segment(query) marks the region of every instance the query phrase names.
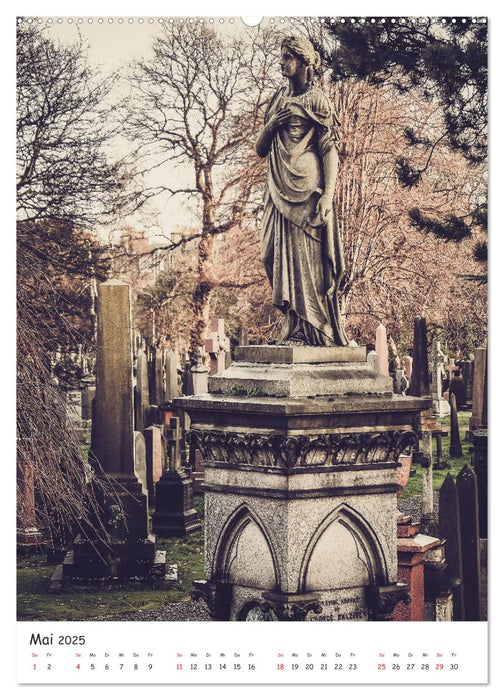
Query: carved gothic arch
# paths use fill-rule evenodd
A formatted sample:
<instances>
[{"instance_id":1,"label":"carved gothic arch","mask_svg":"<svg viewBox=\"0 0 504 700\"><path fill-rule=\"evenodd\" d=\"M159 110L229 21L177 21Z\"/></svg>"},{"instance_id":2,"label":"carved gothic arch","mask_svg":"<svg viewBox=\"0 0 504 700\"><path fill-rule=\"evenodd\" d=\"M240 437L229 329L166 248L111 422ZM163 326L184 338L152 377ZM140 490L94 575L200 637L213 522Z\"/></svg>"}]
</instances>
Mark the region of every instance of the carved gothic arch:
<instances>
[{"instance_id":1,"label":"carved gothic arch","mask_svg":"<svg viewBox=\"0 0 504 700\"><path fill-rule=\"evenodd\" d=\"M267 545L272 562L274 572L276 589L280 589L280 569L272 539L260 518L247 503L242 503L229 517L219 536L212 564L212 576L213 580L221 582L227 582L235 545L247 525L252 522L260 531Z\"/></svg>"},{"instance_id":2,"label":"carved gothic arch","mask_svg":"<svg viewBox=\"0 0 504 700\"><path fill-rule=\"evenodd\" d=\"M327 529L336 521L345 527L359 544L366 559L366 564L370 574L369 585L385 585L388 581L388 574L386 560L382 547L372 527L360 513L350 506L343 503L327 515L314 532L305 551L301 565L298 586L299 593L306 593L306 584L311 557L320 539Z\"/></svg>"}]
</instances>

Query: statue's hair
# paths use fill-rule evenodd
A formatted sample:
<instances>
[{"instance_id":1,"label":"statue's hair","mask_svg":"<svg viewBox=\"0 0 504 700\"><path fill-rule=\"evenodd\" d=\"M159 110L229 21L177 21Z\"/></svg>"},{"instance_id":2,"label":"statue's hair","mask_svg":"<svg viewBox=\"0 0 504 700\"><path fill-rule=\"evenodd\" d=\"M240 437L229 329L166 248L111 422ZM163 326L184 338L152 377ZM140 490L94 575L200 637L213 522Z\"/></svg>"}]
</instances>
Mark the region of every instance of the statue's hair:
<instances>
[{"instance_id":1,"label":"statue's hair","mask_svg":"<svg viewBox=\"0 0 504 700\"><path fill-rule=\"evenodd\" d=\"M320 54L315 50L310 40L300 36L287 36L282 41L281 47L289 49L294 54L302 59L308 68L308 79L309 85L313 83L316 71L317 71L321 64Z\"/></svg>"}]
</instances>

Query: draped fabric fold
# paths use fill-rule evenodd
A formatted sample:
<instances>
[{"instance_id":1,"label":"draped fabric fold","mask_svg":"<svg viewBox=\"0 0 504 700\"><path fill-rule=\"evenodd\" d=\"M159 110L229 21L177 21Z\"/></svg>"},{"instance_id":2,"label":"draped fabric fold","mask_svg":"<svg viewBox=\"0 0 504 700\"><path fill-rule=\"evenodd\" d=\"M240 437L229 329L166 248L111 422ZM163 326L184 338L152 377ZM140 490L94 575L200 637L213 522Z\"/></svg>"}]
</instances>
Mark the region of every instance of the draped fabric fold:
<instances>
[{"instance_id":1,"label":"draped fabric fold","mask_svg":"<svg viewBox=\"0 0 504 700\"><path fill-rule=\"evenodd\" d=\"M295 97L287 95L285 89L278 91L271 101L265 119L282 106L290 106L292 114L287 124L277 130L273 138L268 157L268 180L262 226L261 255L273 292L273 303L283 311L286 317L278 343L297 343L309 345L347 345L348 341L341 322L336 296L344 269L344 260L334 207L326 223L322 226L313 225L317 201L324 190L323 156L330 148L338 146L337 124L328 98L318 88L312 88L305 93Z\"/></svg>"}]
</instances>

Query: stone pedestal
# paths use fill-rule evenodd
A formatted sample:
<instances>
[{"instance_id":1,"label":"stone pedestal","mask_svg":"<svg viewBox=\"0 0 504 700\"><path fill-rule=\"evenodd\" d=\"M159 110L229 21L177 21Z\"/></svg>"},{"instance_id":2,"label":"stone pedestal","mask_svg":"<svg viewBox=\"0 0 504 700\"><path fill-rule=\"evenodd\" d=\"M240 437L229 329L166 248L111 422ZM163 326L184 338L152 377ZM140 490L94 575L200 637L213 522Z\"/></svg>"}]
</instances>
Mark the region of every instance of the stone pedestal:
<instances>
[{"instance_id":1,"label":"stone pedestal","mask_svg":"<svg viewBox=\"0 0 504 700\"><path fill-rule=\"evenodd\" d=\"M416 523L412 523L411 517L403 516L397 521L398 580L410 586L410 600L406 602L400 602L394 612L394 620L399 621L424 621L424 563L427 552L441 543L438 539L420 533L420 526Z\"/></svg>"},{"instance_id":2,"label":"stone pedestal","mask_svg":"<svg viewBox=\"0 0 504 700\"><path fill-rule=\"evenodd\" d=\"M221 374L209 378L210 394L176 398L174 404L190 414L192 423L189 440L202 454L205 471L205 581L197 582L193 596L206 599L214 619L229 620L377 620L390 619L397 600L408 597L408 587L398 583L396 537L397 477L398 457L416 442L419 412L430 404L429 400L392 395L392 379L377 375L366 361L365 348L247 347L237 349L237 361Z\"/></svg>"}]
</instances>

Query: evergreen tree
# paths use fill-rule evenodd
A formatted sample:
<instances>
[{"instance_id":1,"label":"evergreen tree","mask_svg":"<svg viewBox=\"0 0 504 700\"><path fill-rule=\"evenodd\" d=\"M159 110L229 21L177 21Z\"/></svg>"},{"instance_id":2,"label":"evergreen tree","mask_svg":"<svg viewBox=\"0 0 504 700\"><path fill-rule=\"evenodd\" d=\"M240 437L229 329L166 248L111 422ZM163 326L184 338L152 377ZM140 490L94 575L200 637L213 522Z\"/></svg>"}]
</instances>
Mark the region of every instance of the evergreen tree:
<instances>
[{"instance_id":1,"label":"evergreen tree","mask_svg":"<svg viewBox=\"0 0 504 700\"><path fill-rule=\"evenodd\" d=\"M485 20L459 17L454 23L451 18L404 18L392 19L370 18L364 23L347 19L344 23L326 19L326 27L335 40L333 52L325 55L326 64L331 67L333 81L355 77L367 80L374 84L392 83L400 93L419 89L425 98L440 105L443 115L444 133L431 139L424 133L420 136L413 128L405 130L405 135L412 146L422 144L432 153L441 141L462 154L470 164L476 166L486 162L487 152L487 25ZM443 220L433 220L417 209L410 211L411 223L424 231L445 239L458 240L470 236L476 229L486 229L487 209L485 190L476 195L471 215L464 220L450 215ZM429 156L422 167L413 167L407 159L398 159L396 171L400 182L406 187L414 187L428 170L430 161ZM474 249L475 257L482 261L487 260L486 244L479 242Z\"/></svg>"}]
</instances>

